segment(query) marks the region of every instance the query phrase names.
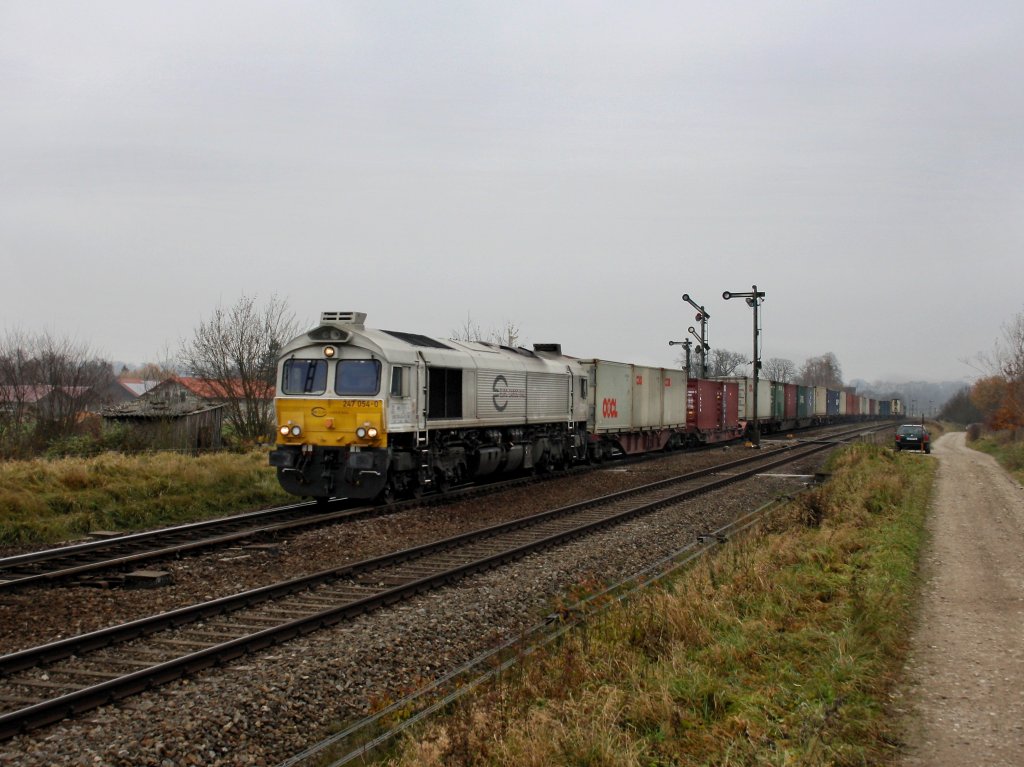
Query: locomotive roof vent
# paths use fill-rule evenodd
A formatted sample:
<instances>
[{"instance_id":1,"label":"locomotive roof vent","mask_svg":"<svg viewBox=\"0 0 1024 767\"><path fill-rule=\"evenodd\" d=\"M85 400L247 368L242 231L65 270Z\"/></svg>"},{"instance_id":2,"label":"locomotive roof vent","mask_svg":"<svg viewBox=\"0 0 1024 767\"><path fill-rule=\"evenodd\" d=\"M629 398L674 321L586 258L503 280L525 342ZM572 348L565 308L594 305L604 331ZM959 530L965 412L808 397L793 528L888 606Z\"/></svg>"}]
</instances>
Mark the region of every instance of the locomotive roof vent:
<instances>
[{"instance_id":1,"label":"locomotive roof vent","mask_svg":"<svg viewBox=\"0 0 1024 767\"><path fill-rule=\"evenodd\" d=\"M535 352L546 352L561 355L562 351L561 345L556 343L535 343L533 346Z\"/></svg>"},{"instance_id":2,"label":"locomotive roof vent","mask_svg":"<svg viewBox=\"0 0 1024 767\"><path fill-rule=\"evenodd\" d=\"M330 323L348 325L352 325L363 330L366 317L366 313L358 312L322 312L321 319L321 323Z\"/></svg>"}]
</instances>

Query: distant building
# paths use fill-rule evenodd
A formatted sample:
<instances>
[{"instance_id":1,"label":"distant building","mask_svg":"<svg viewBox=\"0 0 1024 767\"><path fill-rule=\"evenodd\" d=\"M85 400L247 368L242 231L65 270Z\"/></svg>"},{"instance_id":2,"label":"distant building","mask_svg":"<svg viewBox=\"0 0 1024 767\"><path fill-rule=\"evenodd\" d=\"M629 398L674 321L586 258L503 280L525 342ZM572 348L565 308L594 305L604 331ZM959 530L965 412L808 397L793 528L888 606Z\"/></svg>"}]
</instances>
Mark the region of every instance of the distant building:
<instances>
[{"instance_id":1,"label":"distant building","mask_svg":"<svg viewBox=\"0 0 1024 767\"><path fill-rule=\"evenodd\" d=\"M181 379L171 378L152 387L133 400L102 410L104 423L123 423L136 431L140 441L153 449L172 449L192 451L221 448L222 444L222 433L225 405L198 393Z\"/></svg>"},{"instance_id":2,"label":"distant building","mask_svg":"<svg viewBox=\"0 0 1024 767\"><path fill-rule=\"evenodd\" d=\"M118 384L133 395L133 397L139 397L157 386L161 381L155 380L151 380L135 377L122 376L117 379Z\"/></svg>"}]
</instances>

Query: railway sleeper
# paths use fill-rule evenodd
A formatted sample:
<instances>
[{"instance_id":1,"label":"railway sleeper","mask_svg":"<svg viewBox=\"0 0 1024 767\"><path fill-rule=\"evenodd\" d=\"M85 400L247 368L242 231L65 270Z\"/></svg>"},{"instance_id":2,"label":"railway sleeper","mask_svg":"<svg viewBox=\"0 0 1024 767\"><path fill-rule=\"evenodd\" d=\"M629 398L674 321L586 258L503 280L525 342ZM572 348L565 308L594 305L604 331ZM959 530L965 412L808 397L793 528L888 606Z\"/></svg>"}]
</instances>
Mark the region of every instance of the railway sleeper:
<instances>
[{"instance_id":1,"label":"railway sleeper","mask_svg":"<svg viewBox=\"0 0 1024 767\"><path fill-rule=\"evenodd\" d=\"M55 682L47 680L31 679L18 678L16 679L9 679L5 680L5 684L17 687L24 687L46 689L67 690L73 686L66 683Z\"/></svg>"}]
</instances>

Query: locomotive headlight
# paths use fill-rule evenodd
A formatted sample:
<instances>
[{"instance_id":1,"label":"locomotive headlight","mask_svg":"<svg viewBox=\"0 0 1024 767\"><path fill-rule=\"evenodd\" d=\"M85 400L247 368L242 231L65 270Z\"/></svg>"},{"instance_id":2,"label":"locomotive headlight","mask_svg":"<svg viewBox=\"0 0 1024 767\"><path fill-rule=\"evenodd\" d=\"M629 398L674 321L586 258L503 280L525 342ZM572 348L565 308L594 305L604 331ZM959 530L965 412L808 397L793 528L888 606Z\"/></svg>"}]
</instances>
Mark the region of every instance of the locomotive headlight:
<instances>
[{"instance_id":1,"label":"locomotive headlight","mask_svg":"<svg viewBox=\"0 0 1024 767\"><path fill-rule=\"evenodd\" d=\"M301 433L301 428L297 425L293 425L290 430L291 435L294 437L298 437Z\"/></svg>"},{"instance_id":2,"label":"locomotive headlight","mask_svg":"<svg viewBox=\"0 0 1024 767\"><path fill-rule=\"evenodd\" d=\"M372 438L376 438L378 434L378 430L374 427L370 427L366 432L367 436L372 439Z\"/></svg>"},{"instance_id":3,"label":"locomotive headlight","mask_svg":"<svg viewBox=\"0 0 1024 767\"><path fill-rule=\"evenodd\" d=\"M329 358L333 358L336 353L336 349L332 346L326 346L323 351L325 357Z\"/></svg>"},{"instance_id":4,"label":"locomotive headlight","mask_svg":"<svg viewBox=\"0 0 1024 767\"><path fill-rule=\"evenodd\" d=\"M290 433L290 427L286 425L284 425L279 428L279 432L284 436L288 436Z\"/></svg>"},{"instance_id":5,"label":"locomotive headlight","mask_svg":"<svg viewBox=\"0 0 1024 767\"><path fill-rule=\"evenodd\" d=\"M367 432L366 428L361 426L357 428L356 433L357 437L361 439L365 438L367 436Z\"/></svg>"}]
</instances>

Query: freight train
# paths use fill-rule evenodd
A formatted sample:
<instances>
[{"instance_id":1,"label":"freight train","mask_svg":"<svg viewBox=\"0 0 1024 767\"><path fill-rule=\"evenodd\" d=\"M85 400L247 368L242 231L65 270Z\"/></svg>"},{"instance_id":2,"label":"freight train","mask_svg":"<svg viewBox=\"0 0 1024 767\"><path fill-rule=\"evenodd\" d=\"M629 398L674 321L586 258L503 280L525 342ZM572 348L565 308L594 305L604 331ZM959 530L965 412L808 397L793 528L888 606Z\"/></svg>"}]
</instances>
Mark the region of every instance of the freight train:
<instances>
[{"instance_id":1,"label":"freight train","mask_svg":"<svg viewBox=\"0 0 1024 767\"><path fill-rule=\"evenodd\" d=\"M567 356L557 344L537 344L531 349L481 342L444 340L413 333L366 328L363 312L324 312L319 326L284 345L278 361L275 406L277 436L270 460L285 491L324 502L333 496L387 502L399 497L416 496L487 477L524 471L548 471L581 462L598 462L613 455L674 449L741 438L753 416L752 379L688 380L686 371ZM812 388L760 381L758 409L763 432L868 415L884 415L876 402L847 392L823 395L820 404Z\"/></svg>"}]
</instances>

